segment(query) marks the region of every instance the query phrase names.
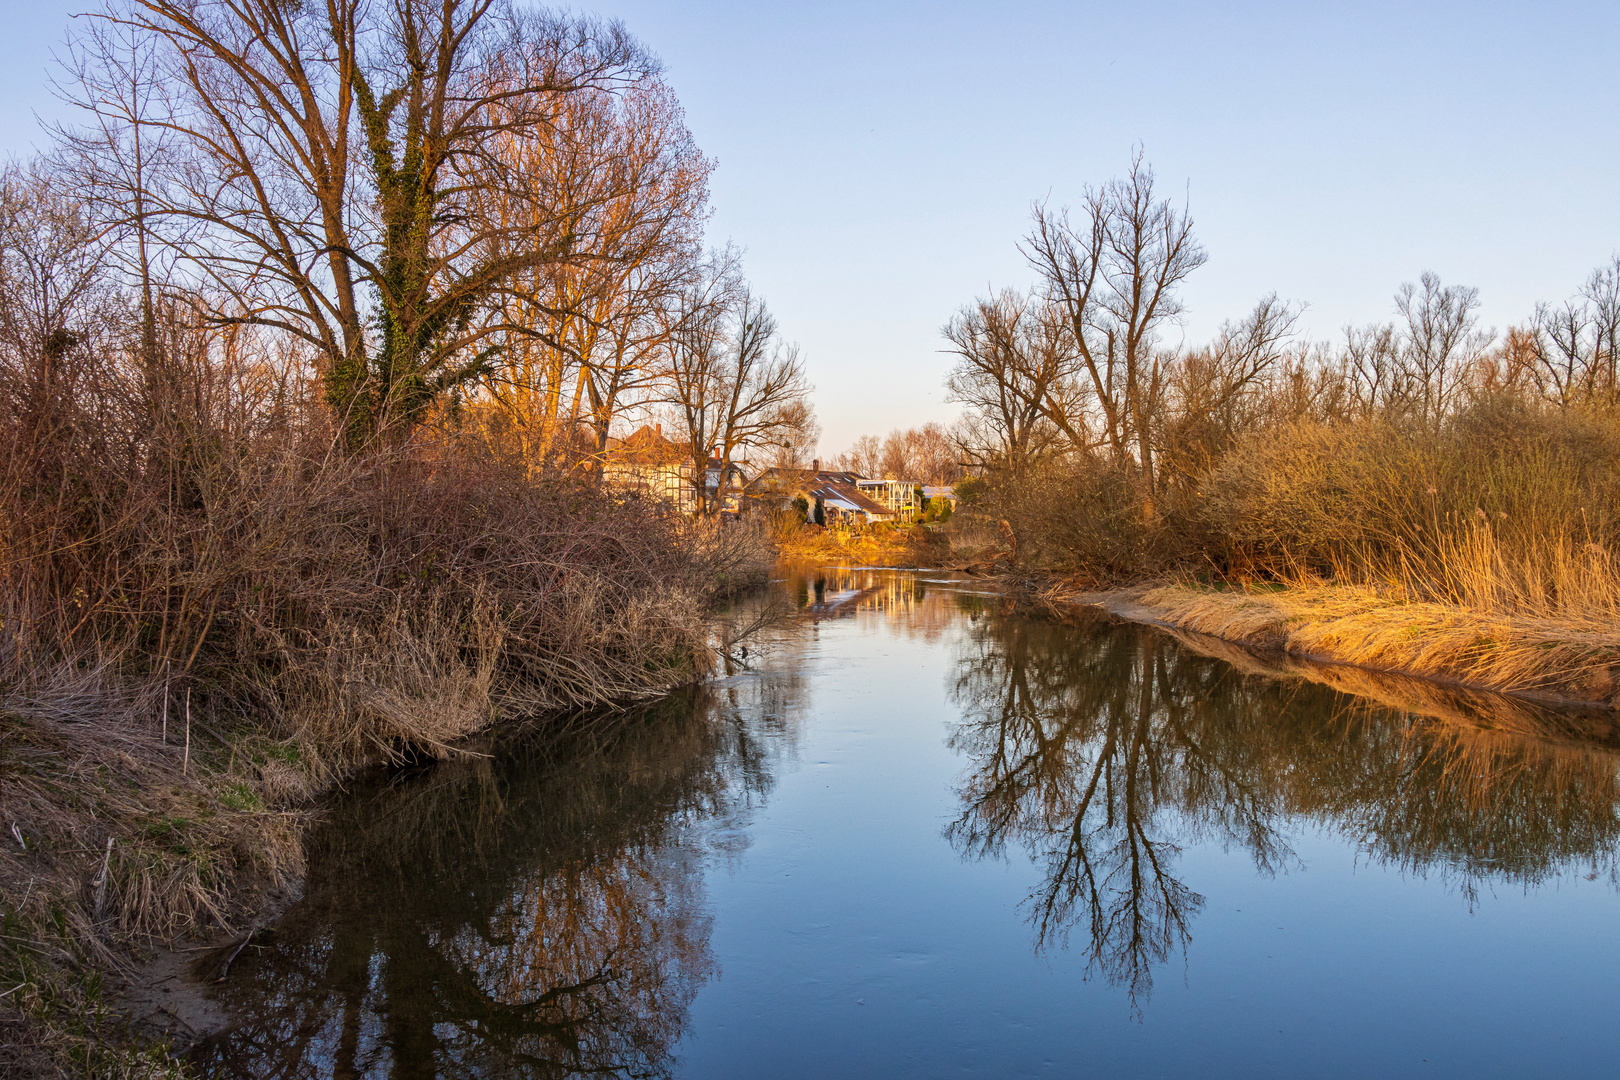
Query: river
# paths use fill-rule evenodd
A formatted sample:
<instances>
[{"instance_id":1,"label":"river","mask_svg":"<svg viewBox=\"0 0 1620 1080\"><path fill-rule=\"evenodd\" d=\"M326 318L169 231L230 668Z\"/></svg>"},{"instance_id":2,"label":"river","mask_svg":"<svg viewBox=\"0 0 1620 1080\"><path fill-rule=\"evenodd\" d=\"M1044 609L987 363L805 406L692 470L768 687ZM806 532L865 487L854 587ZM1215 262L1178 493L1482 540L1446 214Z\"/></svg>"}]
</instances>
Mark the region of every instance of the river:
<instances>
[{"instance_id":1,"label":"river","mask_svg":"<svg viewBox=\"0 0 1620 1080\"><path fill-rule=\"evenodd\" d=\"M234 1024L193 1053L204 1071L241 1077L1438 1077L1611 1076L1620 1066L1619 757L1605 718L1399 685L1333 686L1161 631L1082 613L1061 620L1027 613L967 581L895 571L827 570L792 574L773 588L792 613L713 684L625 714L510 728L478 748L487 754L368 778L331 805L312 837L305 897L242 952L218 993Z\"/></svg>"}]
</instances>

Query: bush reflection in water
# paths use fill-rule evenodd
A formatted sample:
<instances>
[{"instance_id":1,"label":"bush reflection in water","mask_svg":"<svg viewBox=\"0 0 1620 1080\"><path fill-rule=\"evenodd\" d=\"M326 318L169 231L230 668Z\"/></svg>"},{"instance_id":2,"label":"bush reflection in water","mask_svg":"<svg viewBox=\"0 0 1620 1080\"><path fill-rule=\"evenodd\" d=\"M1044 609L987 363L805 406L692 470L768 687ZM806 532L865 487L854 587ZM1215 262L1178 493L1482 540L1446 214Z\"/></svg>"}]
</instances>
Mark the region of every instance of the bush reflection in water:
<instances>
[{"instance_id":1,"label":"bush reflection in water","mask_svg":"<svg viewBox=\"0 0 1620 1080\"><path fill-rule=\"evenodd\" d=\"M716 973L700 863L711 854L733 854L738 820L771 787L774 757L790 746L805 690L789 672L728 687L682 694L634 715L584 724L570 734L508 738L488 757L447 762L358 791L336 808L312 842L306 897L239 959L221 996L242 1021L193 1055L201 1072L255 1077L409 1075L665 1076L697 990Z\"/></svg>"},{"instance_id":2,"label":"bush reflection in water","mask_svg":"<svg viewBox=\"0 0 1620 1080\"><path fill-rule=\"evenodd\" d=\"M1436 705L1431 687L1426 715L1393 710L1307 680L1248 673L1156 629L1081 618L1079 627L988 609L967 628L952 696L962 713L951 742L969 761L959 788L962 808L946 834L966 856L1003 856L1011 845L1027 852L1042 867L1041 881L1026 903L1038 950L1070 946L1071 930L1084 934L1091 970L1126 988L1136 1008L1145 1004L1155 967L1186 947L1204 897L1176 874L1183 845L1210 841L1246 850L1261 873L1274 874L1298 863L1289 836L1314 825L1338 832L1377 862L1417 875L1440 873L1473 905L1483 886L1499 882L1529 887L1575 869L1616 882L1616 756L1604 747L1537 735L1535 728L1562 735L1573 721L1519 702L1459 694L1453 709Z\"/></svg>"}]
</instances>

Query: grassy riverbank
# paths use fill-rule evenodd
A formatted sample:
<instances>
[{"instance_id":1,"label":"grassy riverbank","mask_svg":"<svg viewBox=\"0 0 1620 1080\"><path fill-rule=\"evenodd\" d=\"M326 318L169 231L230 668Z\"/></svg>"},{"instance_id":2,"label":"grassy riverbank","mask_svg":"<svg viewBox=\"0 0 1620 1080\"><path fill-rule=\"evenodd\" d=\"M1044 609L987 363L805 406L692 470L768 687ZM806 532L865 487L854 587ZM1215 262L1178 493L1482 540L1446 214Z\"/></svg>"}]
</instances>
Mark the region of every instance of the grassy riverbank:
<instances>
[{"instance_id":1,"label":"grassy riverbank","mask_svg":"<svg viewBox=\"0 0 1620 1080\"><path fill-rule=\"evenodd\" d=\"M130 1032L108 988L143 950L178 939L240 934L299 882L304 828L313 799L365 765L454 754L457 741L504 717L652 696L704 676L712 659L706 611L725 594L763 579L774 554L758 530L694 523L651 502L620 499L529 464L487 439L447 433L369 452L336 454L320 408L235 411L242 379L194 368L178 372L187 392L153 406L148 385L123 383L56 399L43 420L14 394L0 447L0 552L5 553L0 672L0 983L0 1074L129 1075L168 1067L146 1033Z\"/></svg>"},{"instance_id":2,"label":"grassy riverbank","mask_svg":"<svg viewBox=\"0 0 1620 1080\"><path fill-rule=\"evenodd\" d=\"M541 489L520 519L434 544L424 504L414 533L424 544L389 568L386 586L349 580L359 611L314 613L301 605L186 649L191 665L154 663L102 636L103 651L67 651L65 638L11 654L0 703L0 817L8 833L0 864L5 939L0 944L0 1064L3 1072L119 1074L153 1067L150 1032L131 1032L108 985L142 953L165 942L240 934L260 922L300 880L303 832L314 799L358 769L375 763L454 754L456 742L507 715L656 695L705 674L710 660L703 615L723 580L735 583L758 576L757 534L708 535L661 519L648 508ZM264 591L242 581L239 593L212 605L216 628ZM496 566L468 567L478 545L511 544ZM505 574L529 573L527 584L501 580Z\"/></svg>"},{"instance_id":3,"label":"grassy riverbank","mask_svg":"<svg viewBox=\"0 0 1620 1080\"><path fill-rule=\"evenodd\" d=\"M870 525L859 531L832 529L811 525L790 524L777 529L776 538L783 558L796 562L881 567L939 567L952 558L953 545L945 532L920 526Z\"/></svg>"},{"instance_id":4,"label":"grassy riverbank","mask_svg":"<svg viewBox=\"0 0 1620 1080\"><path fill-rule=\"evenodd\" d=\"M1149 507L1131 470L1078 456L995 473L960 519L1005 523L1007 558L1022 577L1049 582L1053 598L1125 589L1151 616L1170 625L1322 659L1496 689L1615 706L1620 701L1620 555L1620 415L1607 407L1563 408L1484 389L1436 423L1389 416L1328 416L1267 423L1228 439L1220 452L1168 483Z\"/></svg>"},{"instance_id":5,"label":"grassy riverbank","mask_svg":"<svg viewBox=\"0 0 1620 1080\"><path fill-rule=\"evenodd\" d=\"M1544 699L1620 708L1620 633L1612 622L1497 614L1446 604L1410 600L1365 586L1317 584L1224 588L1186 582L1095 592L1049 585L1042 594L1050 603L1099 605L1124 617L1165 625L1292 656Z\"/></svg>"}]
</instances>

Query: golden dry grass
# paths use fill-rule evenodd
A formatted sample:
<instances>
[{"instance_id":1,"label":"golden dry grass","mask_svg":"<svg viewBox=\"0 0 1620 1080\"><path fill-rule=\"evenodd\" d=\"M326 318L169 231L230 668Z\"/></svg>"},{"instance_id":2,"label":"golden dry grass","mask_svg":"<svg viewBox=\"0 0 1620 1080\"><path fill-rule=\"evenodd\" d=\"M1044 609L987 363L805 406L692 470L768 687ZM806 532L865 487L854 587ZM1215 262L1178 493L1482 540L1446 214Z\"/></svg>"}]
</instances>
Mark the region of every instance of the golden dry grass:
<instances>
[{"instance_id":1,"label":"golden dry grass","mask_svg":"<svg viewBox=\"0 0 1620 1080\"><path fill-rule=\"evenodd\" d=\"M1154 587L1141 593L1141 602L1166 624L1232 641L1279 649L1286 653L1384 671L1393 671L1503 691L1620 707L1620 625L1574 615L1532 614L1410 599L1391 590L1364 585L1299 585L1262 590L1236 589L1222 591L1182 584Z\"/></svg>"},{"instance_id":2,"label":"golden dry grass","mask_svg":"<svg viewBox=\"0 0 1620 1080\"><path fill-rule=\"evenodd\" d=\"M870 526L860 533L805 525L780 535L778 540L782 557L793 561L830 563L865 566L937 567L951 558L952 545L942 532L922 527Z\"/></svg>"},{"instance_id":3,"label":"golden dry grass","mask_svg":"<svg viewBox=\"0 0 1620 1080\"><path fill-rule=\"evenodd\" d=\"M1051 585L1043 596L1049 603L1100 602L1126 616L1296 656L1512 693L1620 708L1620 561L1608 546L1551 533L1544 541L1520 536L1505 542L1482 513L1477 521L1414 543L1398 540L1340 565L1332 581L1300 569L1215 585L1186 579L1103 594L1088 592L1085 574Z\"/></svg>"}]
</instances>

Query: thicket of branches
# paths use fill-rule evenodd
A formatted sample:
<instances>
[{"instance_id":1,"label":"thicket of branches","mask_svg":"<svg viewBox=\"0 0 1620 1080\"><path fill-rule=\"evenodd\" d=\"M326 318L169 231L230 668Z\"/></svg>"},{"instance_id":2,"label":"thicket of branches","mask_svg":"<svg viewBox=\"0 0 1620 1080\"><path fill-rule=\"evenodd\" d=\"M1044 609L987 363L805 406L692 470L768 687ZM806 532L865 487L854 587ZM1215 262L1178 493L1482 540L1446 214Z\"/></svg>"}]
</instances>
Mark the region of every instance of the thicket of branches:
<instances>
[{"instance_id":1,"label":"thicket of branches","mask_svg":"<svg viewBox=\"0 0 1620 1080\"><path fill-rule=\"evenodd\" d=\"M710 162L696 146L657 59L620 25L499 0L310 5L263 0L115 0L72 41L60 90L90 121L57 130L60 164L88 199L147 310L165 290L180 290L203 325L269 328L303 351L349 449L404 442L420 426L451 416L502 435L538 464L589 473L599 465L612 433L639 414L686 421L692 412L692 341L726 327L704 360L694 441L738 456L772 454L810 425L806 379L757 296L743 281L735 252L704 254Z\"/></svg>"},{"instance_id":2,"label":"thicket of branches","mask_svg":"<svg viewBox=\"0 0 1620 1080\"><path fill-rule=\"evenodd\" d=\"M951 432L939 423L932 422L915 428L893 431L883 440L872 434L858 437L849 449L833 460L834 467L875 479L911 480L930 485L946 485L954 483L964 475L959 447Z\"/></svg>"},{"instance_id":3,"label":"thicket of branches","mask_svg":"<svg viewBox=\"0 0 1620 1080\"><path fill-rule=\"evenodd\" d=\"M1538 305L1525 323L1499 335L1478 326L1479 292L1426 274L1395 292L1390 321L1347 327L1337 342L1311 342L1298 329L1302 307L1269 295L1201 347L1176 347L1168 333L1180 314L1179 286L1205 261L1186 208L1157 194L1151 169L1138 156L1127 177L1088 191L1073 209L1037 205L1022 249L1038 281L1029 291L1003 290L964 307L943 329L956 359L947 386L966 414L954 433L960 450L983 477L978 512L1010 523L1023 560L1110 581L1180 568L1239 578L1301 575L1395 582L1433 598L1480 602L1573 603L1597 581L1613 581L1613 545L1620 522L1620 390L1615 362L1620 323L1620 259L1599 268L1561 305Z\"/></svg>"}]
</instances>

